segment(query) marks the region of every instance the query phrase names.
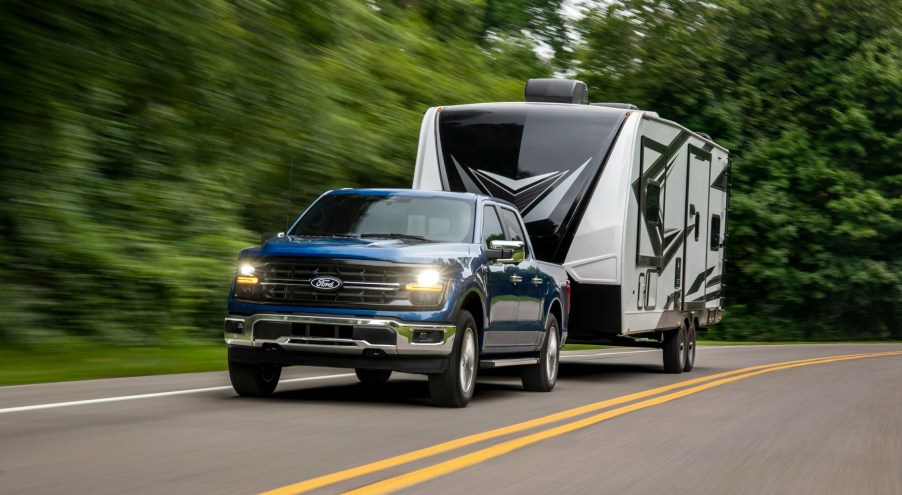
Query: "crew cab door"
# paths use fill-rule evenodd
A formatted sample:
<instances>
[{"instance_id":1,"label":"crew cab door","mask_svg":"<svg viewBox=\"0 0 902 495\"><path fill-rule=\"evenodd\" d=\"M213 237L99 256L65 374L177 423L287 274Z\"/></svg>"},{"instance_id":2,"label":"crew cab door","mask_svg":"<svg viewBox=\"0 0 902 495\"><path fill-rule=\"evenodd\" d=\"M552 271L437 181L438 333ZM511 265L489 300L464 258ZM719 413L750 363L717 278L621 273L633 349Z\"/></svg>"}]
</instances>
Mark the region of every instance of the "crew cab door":
<instances>
[{"instance_id":1,"label":"crew cab door","mask_svg":"<svg viewBox=\"0 0 902 495\"><path fill-rule=\"evenodd\" d=\"M484 333L484 347L497 351L501 348L517 346L522 339L519 328L520 283L516 282L521 277L519 265L489 261L483 270L486 284L486 304L489 322L488 327ZM484 248L490 248L492 240L507 240L506 234L496 208L490 204L483 207L482 240Z\"/></svg>"},{"instance_id":2,"label":"crew cab door","mask_svg":"<svg viewBox=\"0 0 902 495\"><path fill-rule=\"evenodd\" d=\"M534 345L538 342L544 326L541 321L541 312L545 287L544 280L534 256L530 251L525 232L518 215L511 209L500 206L498 209L508 240L524 242L523 258L516 266L520 279L519 284L520 298L518 317L518 324L521 335L517 342L522 345Z\"/></svg>"}]
</instances>

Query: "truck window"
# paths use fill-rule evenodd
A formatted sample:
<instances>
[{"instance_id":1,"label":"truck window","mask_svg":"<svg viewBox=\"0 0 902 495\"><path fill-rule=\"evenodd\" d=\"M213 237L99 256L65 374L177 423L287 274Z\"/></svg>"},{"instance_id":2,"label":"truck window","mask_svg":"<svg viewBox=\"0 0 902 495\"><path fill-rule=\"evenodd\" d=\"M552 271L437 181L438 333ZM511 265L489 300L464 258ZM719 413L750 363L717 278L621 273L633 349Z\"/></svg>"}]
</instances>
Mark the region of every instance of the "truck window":
<instances>
[{"instance_id":1,"label":"truck window","mask_svg":"<svg viewBox=\"0 0 902 495\"><path fill-rule=\"evenodd\" d=\"M526 242L526 237L521 226L516 213L506 208L499 208L502 222L507 233L507 240ZM524 252L528 251L524 244Z\"/></svg>"},{"instance_id":2,"label":"truck window","mask_svg":"<svg viewBox=\"0 0 902 495\"><path fill-rule=\"evenodd\" d=\"M483 221L482 238L485 246L490 248L490 242L494 240L504 240L505 238L502 226L495 209L493 206L485 206L483 213Z\"/></svg>"}]
</instances>

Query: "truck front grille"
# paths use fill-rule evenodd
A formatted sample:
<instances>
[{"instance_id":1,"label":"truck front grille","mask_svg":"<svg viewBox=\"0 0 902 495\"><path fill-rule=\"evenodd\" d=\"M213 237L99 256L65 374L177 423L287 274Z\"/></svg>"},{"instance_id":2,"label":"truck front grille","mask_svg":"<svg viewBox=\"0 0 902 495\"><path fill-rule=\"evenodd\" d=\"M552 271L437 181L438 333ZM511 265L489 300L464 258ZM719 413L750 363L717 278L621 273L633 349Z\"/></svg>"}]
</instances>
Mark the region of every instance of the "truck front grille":
<instances>
[{"instance_id":1,"label":"truck front grille","mask_svg":"<svg viewBox=\"0 0 902 495\"><path fill-rule=\"evenodd\" d=\"M348 260L289 258L274 257L258 259L253 264L260 283L252 286L236 286L236 299L250 302L279 305L327 307L410 307L409 294L404 288L406 283L413 281L417 270L422 268L415 265L403 265L387 262ZM320 290L313 287L310 281L318 277L333 277L342 281L342 287L337 290Z\"/></svg>"}]
</instances>

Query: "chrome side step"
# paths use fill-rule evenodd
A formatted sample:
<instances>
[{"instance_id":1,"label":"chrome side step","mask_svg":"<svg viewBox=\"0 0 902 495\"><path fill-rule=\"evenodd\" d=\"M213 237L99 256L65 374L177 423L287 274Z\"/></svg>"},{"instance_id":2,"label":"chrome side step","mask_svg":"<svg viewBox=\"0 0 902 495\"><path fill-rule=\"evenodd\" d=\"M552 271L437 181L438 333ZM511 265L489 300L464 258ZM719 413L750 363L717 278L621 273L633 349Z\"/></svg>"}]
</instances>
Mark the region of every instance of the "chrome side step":
<instances>
[{"instance_id":1,"label":"chrome side step","mask_svg":"<svg viewBox=\"0 0 902 495\"><path fill-rule=\"evenodd\" d=\"M489 369L510 366L531 365L538 364L540 358L536 357L532 357L530 358L516 358L506 359L484 360L480 360L479 365L479 369Z\"/></svg>"}]
</instances>

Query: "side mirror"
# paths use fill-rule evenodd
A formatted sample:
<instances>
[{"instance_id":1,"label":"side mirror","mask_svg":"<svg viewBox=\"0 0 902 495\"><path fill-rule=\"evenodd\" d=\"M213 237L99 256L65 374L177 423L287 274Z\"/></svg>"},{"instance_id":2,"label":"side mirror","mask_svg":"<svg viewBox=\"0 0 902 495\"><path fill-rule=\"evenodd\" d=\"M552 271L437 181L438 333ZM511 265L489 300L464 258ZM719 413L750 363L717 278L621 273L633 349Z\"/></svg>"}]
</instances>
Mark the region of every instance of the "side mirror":
<instances>
[{"instance_id":1,"label":"side mirror","mask_svg":"<svg viewBox=\"0 0 902 495\"><path fill-rule=\"evenodd\" d=\"M488 259L492 262L509 259L513 257L513 249L486 249L485 251Z\"/></svg>"},{"instance_id":2,"label":"side mirror","mask_svg":"<svg viewBox=\"0 0 902 495\"><path fill-rule=\"evenodd\" d=\"M261 234L261 245L265 244L267 240L268 240L275 237L284 237L285 233L284 232L280 232L276 233L268 232L270 233L265 233Z\"/></svg>"},{"instance_id":3,"label":"side mirror","mask_svg":"<svg viewBox=\"0 0 902 495\"><path fill-rule=\"evenodd\" d=\"M520 241L492 240L490 244L491 249L487 251L500 251L500 256L494 258L487 253L490 259L494 259L498 262L506 264L515 264L524 260L525 256L525 243Z\"/></svg>"}]
</instances>

